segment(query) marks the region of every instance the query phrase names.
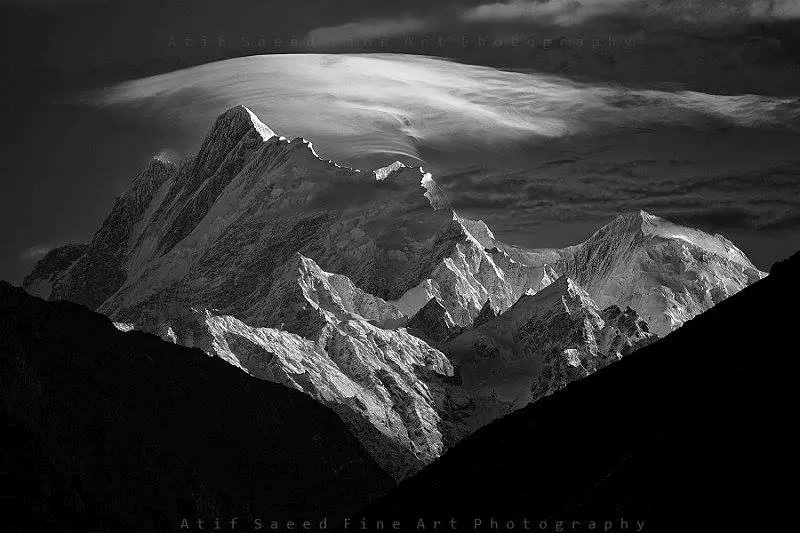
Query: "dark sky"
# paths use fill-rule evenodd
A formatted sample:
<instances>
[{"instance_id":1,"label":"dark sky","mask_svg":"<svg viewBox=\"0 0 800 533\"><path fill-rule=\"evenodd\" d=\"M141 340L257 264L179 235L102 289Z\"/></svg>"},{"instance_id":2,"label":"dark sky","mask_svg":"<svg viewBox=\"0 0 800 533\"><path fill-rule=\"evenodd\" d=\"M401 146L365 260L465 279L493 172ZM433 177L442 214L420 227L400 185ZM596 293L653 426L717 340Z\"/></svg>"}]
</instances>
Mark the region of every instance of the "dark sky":
<instances>
[{"instance_id":1,"label":"dark sky","mask_svg":"<svg viewBox=\"0 0 800 533\"><path fill-rule=\"evenodd\" d=\"M615 83L634 88L686 89L715 94L753 94L786 97L800 96L800 34L795 17L800 13L799 1L589 0L523 0L505 5L479 0L380 2L372 0L319 1L227 0L0 0L0 46L3 52L0 92L2 130L0 148L0 277L17 283L43 251L62 242L87 240L133 176L156 150L168 145L179 152L193 149L204 131L180 130L171 119L145 119L130 106L94 113L75 103L76 94L127 80L230 57L264 53L309 52L397 52L443 56L469 63L557 74L594 84ZM674 201L668 212L701 228L722 232L741 245L763 269L798 246L799 217L780 216L776 227L768 228L746 208L705 206L704 210L677 209ZM769 158L777 158L783 194L792 201L796 161L785 158L797 137L783 129L756 136L766 141L753 143L753 135L695 133L698 142L712 142L714 152L725 152L727 135L738 155L749 146L760 152L730 187L755 198L776 187ZM597 215L571 215L569 225L553 218L543 219L535 232L507 232L513 238L549 245L563 245L584 237L598 222ZM464 202L480 190L473 179L448 183ZM481 216L502 219L503 208L481 205ZM534 38L540 47L512 46L512 39ZM541 50L543 39L563 40L566 44ZM587 44L596 38L606 43L594 49ZM576 48L577 38L585 39L587 46Z\"/></svg>"}]
</instances>

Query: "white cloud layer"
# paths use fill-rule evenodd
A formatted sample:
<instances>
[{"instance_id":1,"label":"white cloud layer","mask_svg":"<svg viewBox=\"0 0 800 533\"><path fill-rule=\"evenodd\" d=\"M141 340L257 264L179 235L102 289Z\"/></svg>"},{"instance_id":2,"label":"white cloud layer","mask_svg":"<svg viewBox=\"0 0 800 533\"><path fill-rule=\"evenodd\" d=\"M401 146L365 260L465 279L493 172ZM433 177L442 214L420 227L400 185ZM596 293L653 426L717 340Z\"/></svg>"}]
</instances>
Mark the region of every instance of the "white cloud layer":
<instances>
[{"instance_id":1,"label":"white cloud layer","mask_svg":"<svg viewBox=\"0 0 800 533\"><path fill-rule=\"evenodd\" d=\"M635 89L605 84L580 83L558 76L508 71L419 56L385 55L271 55L234 59L125 83L83 96L91 114L125 116L128 121L164 132L152 140L152 154L167 145L183 152L196 149L216 116L236 104L245 104L279 135L309 138L320 156L365 170L386 165L397 159L425 164L462 214L484 218L501 237L529 246L561 246L577 241L620 212L642 209L711 231L721 231L769 262L800 247L800 188L796 187L800 164L800 99ZM109 143L123 150L130 138L127 131L109 131Z\"/></svg>"},{"instance_id":2,"label":"white cloud layer","mask_svg":"<svg viewBox=\"0 0 800 533\"><path fill-rule=\"evenodd\" d=\"M20 261L25 261L38 260L44 257L54 246L48 245L36 245L23 250L20 252L19 257Z\"/></svg>"},{"instance_id":3,"label":"white cloud layer","mask_svg":"<svg viewBox=\"0 0 800 533\"><path fill-rule=\"evenodd\" d=\"M122 84L87 96L89 102L99 105L135 106L140 114L175 120L186 127L204 129L224 109L242 103L250 107L275 131L286 136L303 136L313 141L324 157L351 163L366 155L380 153L422 159L420 147L442 150L464 149L472 145L487 148L533 139L549 139L605 131L610 128L637 128L652 125L702 126L707 123L750 126L791 123L798 115L797 99L782 99L752 95L722 96L699 93L629 89L615 86L581 84L559 76L507 71L421 56L308 54L251 56L214 63Z\"/></svg>"},{"instance_id":4,"label":"white cloud layer","mask_svg":"<svg viewBox=\"0 0 800 533\"><path fill-rule=\"evenodd\" d=\"M467 9L462 14L462 19L468 22L500 22L514 20L528 20L565 26L581 23L593 18L604 15L619 14L639 16L649 16L658 15L681 21L714 23L738 21L776 19L791 19L800 17L800 0L676 0L669 2L654 0L515 0L508 2L500 2L488 3Z\"/></svg>"}]
</instances>

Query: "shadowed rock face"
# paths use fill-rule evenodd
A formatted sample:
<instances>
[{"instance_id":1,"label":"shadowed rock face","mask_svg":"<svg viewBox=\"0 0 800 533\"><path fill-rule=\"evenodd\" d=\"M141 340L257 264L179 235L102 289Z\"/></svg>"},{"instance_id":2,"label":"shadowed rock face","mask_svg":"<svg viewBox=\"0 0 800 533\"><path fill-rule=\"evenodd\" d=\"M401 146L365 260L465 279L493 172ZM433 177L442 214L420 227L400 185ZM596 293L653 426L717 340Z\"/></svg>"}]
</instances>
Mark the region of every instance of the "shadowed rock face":
<instances>
[{"instance_id":1,"label":"shadowed rock face","mask_svg":"<svg viewBox=\"0 0 800 533\"><path fill-rule=\"evenodd\" d=\"M23 282L22 287L30 294L46 299L50 297L53 285L55 284L58 276L67 269L78 259L85 254L88 245L82 244L68 244L56 248L47 253L36 265L32 272L26 276Z\"/></svg>"},{"instance_id":2,"label":"shadowed rock face","mask_svg":"<svg viewBox=\"0 0 800 533\"><path fill-rule=\"evenodd\" d=\"M249 374L300 390L334 409L383 468L399 479L432 461L471 430L548 393L628 353L654 332L662 335L763 275L726 239L681 227L642 212L621 216L580 245L558 250L527 250L498 241L484 222L465 219L455 212L429 173L397 163L368 172L343 167L319 157L308 140L279 137L242 105L218 117L195 157L176 165L153 161L118 201L90 243L83 248L55 250L25 282L30 290L85 304L111 317L121 330L143 330L221 358ZM522 308L563 274L574 280L555 289L565 302L507 325L503 314ZM607 316L598 309L620 308ZM464 337L450 349L454 336Z\"/></svg>"},{"instance_id":3,"label":"shadowed rock face","mask_svg":"<svg viewBox=\"0 0 800 533\"><path fill-rule=\"evenodd\" d=\"M420 280L415 287L409 289L396 303L407 314L412 315L434 297L446 311L456 326L470 327L487 300L500 309L507 309L527 290L539 290L551 281L546 266L529 265L515 261L507 254L496 248L486 249L484 243L496 241L484 222L465 219L453 212L452 220L425 250L415 268L405 274L405 280Z\"/></svg>"},{"instance_id":4,"label":"shadowed rock face","mask_svg":"<svg viewBox=\"0 0 800 533\"><path fill-rule=\"evenodd\" d=\"M630 308L624 312L615 307L600 312L587 293L570 279L563 276L536 294L525 294L507 311L456 337L443 348L460 371L464 387L480 407L473 416L476 427L485 424L502 415L531 403L564 387L571 382L585 377L655 339L655 335L647 331L647 326Z\"/></svg>"},{"instance_id":5,"label":"shadowed rock face","mask_svg":"<svg viewBox=\"0 0 800 533\"><path fill-rule=\"evenodd\" d=\"M412 331L417 331L422 334L422 338L430 341L434 343L442 343L447 341L459 334L464 329L455 323L449 313L437 298L433 298L412 317L406 325Z\"/></svg>"},{"instance_id":6,"label":"shadowed rock face","mask_svg":"<svg viewBox=\"0 0 800 533\"><path fill-rule=\"evenodd\" d=\"M603 529L606 519L619 531L622 517L633 531L637 520L645 522L643 531L781 530L793 508L784 483L792 477L785 469L797 446L791 423L794 370L796 360L784 358L776 371L775 358L792 352L796 344L796 314L791 310L800 297L800 256L799 252L790 259L774 266L768 277L753 284L675 331L613 364L491 424L463 440L438 461L398 487L382 500L358 514L370 523L389 516L407 525L453 517L463 529L471 529L475 518L482 520L482 531L489 531L489 519L516 521L518 530L527 516L532 530L541 519L553 529L559 520L565 529L576 519L586 531L593 520L595 529ZM603 311L604 320L631 323L623 311Z\"/></svg>"},{"instance_id":7,"label":"shadowed rock face","mask_svg":"<svg viewBox=\"0 0 800 533\"><path fill-rule=\"evenodd\" d=\"M480 312L473 322L473 326L477 327L495 318L499 315L499 309L494 307L488 298Z\"/></svg>"},{"instance_id":8,"label":"shadowed rock face","mask_svg":"<svg viewBox=\"0 0 800 533\"><path fill-rule=\"evenodd\" d=\"M383 468L398 478L403 478L439 456L444 449L448 428L442 414L447 412L447 391L443 383L454 373L445 355L403 329L396 331L378 328L361 318L338 320L326 310L311 308L310 313L322 325L318 335L312 339L273 328L254 328L230 316L215 316L206 312L201 324L211 335L206 350L227 360L259 378L278 382L305 392L338 412Z\"/></svg>"},{"instance_id":9,"label":"shadowed rock face","mask_svg":"<svg viewBox=\"0 0 800 533\"><path fill-rule=\"evenodd\" d=\"M194 349L175 346L143 332L120 333L106 317L67 302L46 303L4 283L0 283L0 386L4 398L2 416L8 433L4 438L2 470L8 473L14 511L23 531L90 531L102 525L110 531L175 531L182 518L226 516L322 519L326 515L332 522L387 490L393 484L333 412L296 390L255 379L228 364Z\"/></svg>"},{"instance_id":10,"label":"shadowed rock face","mask_svg":"<svg viewBox=\"0 0 800 533\"><path fill-rule=\"evenodd\" d=\"M153 207L152 203L157 193L168 181L172 180L177 171L177 166L154 159L145 170L134 178L131 188L117 199L110 214L88 244L84 254L72 263L54 282L49 298L53 300L64 299L96 308L117 291L127 278L126 257L130 250L130 244L137 237L143 218Z\"/></svg>"}]
</instances>

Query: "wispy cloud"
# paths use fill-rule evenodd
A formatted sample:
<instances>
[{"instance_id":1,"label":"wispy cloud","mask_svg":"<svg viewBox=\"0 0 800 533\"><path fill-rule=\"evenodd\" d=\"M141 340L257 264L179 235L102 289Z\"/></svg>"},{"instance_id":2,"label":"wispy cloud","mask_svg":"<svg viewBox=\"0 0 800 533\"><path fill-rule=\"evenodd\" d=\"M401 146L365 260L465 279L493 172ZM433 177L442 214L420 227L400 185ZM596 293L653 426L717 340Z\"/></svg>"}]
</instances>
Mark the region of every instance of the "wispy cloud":
<instances>
[{"instance_id":1,"label":"wispy cloud","mask_svg":"<svg viewBox=\"0 0 800 533\"><path fill-rule=\"evenodd\" d=\"M579 160L563 162L523 171L497 171L486 167L437 176L437 181L451 200L454 207L465 213L491 220L499 230L512 228L523 233L547 221L607 220L621 213L644 209L659 215L708 230L726 233L735 230L759 231L796 231L800 226L800 198L794 177L800 168L800 162L788 162L770 169L753 168L738 172L734 170L714 172L704 179L694 175L701 166L695 162L686 176L670 178L670 161L635 160L635 149L626 157L619 149L614 156L619 161L606 169L594 164L582 165Z\"/></svg>"},{"instance_id":2,"label":"wispy cloud","mask_svg":"<svg viewBox=\"0 0 800 533\"><path fill-rule=\"evenodd\" d=\"M751 95L728 96L697 93L626 89L622 87L578 83L562 77L507 71L425 57L382 54L354 55L305 54L261 56L236 59L127 83L90 95L89 102L104 105L136 105L141 113L160 114L165 107L180 121L194 120L193 127L202 129L216 114L233 105L246 103L274 130L286 136L299 135L312 139L322 155L350 164L362 155L380 153L424 159L419 146L460 151L487 149L518 141L558 138L654 125L699 128L722 126L756 127L797 123L800 112L797 99L781 99Z\"/></svg>"},{"instance_id":3,"label":"wispy cloud","mask_svg":"<svg viewBox=\"0 0 800 533\"><path fill-rule=\"evenodd\" d=\"M359 41L374 39L386 38L423 31L430 27L432 23L432 19L425 19L408 16L398 18L386 19L366 19L335 26L317 28L311 31L306 37L306 42L313 42L315 46L324 46L329 43L334 44L340 44L344 41L354 40Z\"/></svg>"},{"instance_id":4,"label":"wispy cloud","mask_svg":"<svg viewBox=\"0 0 800 533\"><path fill-rule=\"evenodd\" d=\"M25 249L20 252L19 256L19 260L23 261L27 261L38 260L45 256L49 251L53 249L52 245L43 244L41 245L36 245Z\"/></svg>"},{"instance_id":5,"label":"wispy cloud","mask_svg":"<svg viewBox=\"0 0 800 533\"><path fill-rule=\"evenodd\" d=\"M519 0L511 2L499 2L483 4L466 10L462 15L462 19L468 22L475 22L494 21L498 22L523 19L535 20L546 23L566 25L579 23L596 16L613 12L618 10L625 4L631 3L635 0L594 0L589 2L576 0Z\"/></svg>"},{"instance_id":6,"label":"wispy cloud","mask_svg":"<svg viewBox=\"0 0 800 533\"><path fill-rule=\"evenodd\" d=\"M615 14L638 17L658 16L685 22L697 22L714 23L755 20L800 18L800 0L677 0L670 2L654 0L515 0L506 2L493 2L465 9L462 14L462 19L467 22L502 22L514 20L527 20L550 24L566 26L585 22L596 17Z\"/></svg>"},{"instance_id":7,"label":"wispy cloud","mask_svg":"<svg viewBox=\"0 0 800 533\"><path fill-rule=\"evenodd\" d=\"M586 224L585 232L620 213L644 208L658 215L721 232L784 233L799 229L800 196L797 184L800 162L796 148L800 135L800 99L749 95L717 95L686 91L649 90L575 81L564 77L497 69L420 56L385 54L306 54L302 55L269 55L235 59L126 83L89 95L87 104L135 109L142 121L168 123L177 137L201 135L217 115L233 105L244 103L278 134L310 138L320 156L366 170L400 160L424 166L447 192L454 206L468 216L484 217L497 233L531 246L543 246L537 239L553 234L552 244L565 245L563 224ZM390 193L391 183L370 182L371 186L329 189L314 198L309 208L346 205ZM754 241L765 257L774 257L773 243Z\"/></svg>"},{"instance_id":8,"label":"wispy cloud","mask_svg":"<svg viewBox=\"0 0 800 533\"><path fill-rule=\"evenodd\" d=\"M169 148L162 148L152 157L155 159L163 163L173 163L178 162L181 158L181 154L176 150Z\"/></svg>"}]
</instances>

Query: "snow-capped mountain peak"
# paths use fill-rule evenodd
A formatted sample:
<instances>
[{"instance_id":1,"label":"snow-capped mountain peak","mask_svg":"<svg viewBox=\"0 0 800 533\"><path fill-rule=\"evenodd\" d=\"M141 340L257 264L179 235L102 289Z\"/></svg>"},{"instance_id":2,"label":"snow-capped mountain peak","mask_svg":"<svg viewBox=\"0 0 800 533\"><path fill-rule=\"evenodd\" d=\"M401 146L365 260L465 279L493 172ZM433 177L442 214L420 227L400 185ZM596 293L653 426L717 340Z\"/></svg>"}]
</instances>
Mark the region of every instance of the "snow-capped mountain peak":
<instances>
[{"instance_id":1,"label":"snow-capped mountain peak","mask_svg":"<svg viewBox=\"0 0 800 533\"><path fill-rule=\"evenodd\" d=\"M550 284L537 292L525 292L506 312L501 314L496 321L504 317L512 322L514 330L518 331L530 317L544 312L548 312L556 308L563 310L570 314L576 309L580 308L598 311L587 292L567 276L562 275ZM483 325L484 329L494 327L491 325Z\"/></svg>"},{"instance_id":2,"label":"snow-capped mountain peak","mask_svg":"<svg viewBox=\"0 0 800 533\"><path fill-rule=\"evenodd\" d=\"M249 108L243 105L239 105L230 109L221 115L220 119L224 117L234 121L241 121L249 124L255 129L264 141L276 136L275 132L261 121Z\"/></svg>"},{"instance_id":3,"label":"snow-capped mountain peak","mask_svg":"<svg viewBox=\"0 0 800 533\"><path fill-rule=\"evenodd\" d=\"M619 230L648 237L656 238L680 240L729 260L734 261L747 268L755 269L755 267L744 254L726 238L718 234L712 235L699 230L680 225L642 210L621 215L606 227L611 231ZM596 235L604 231L601 229Z\"/></svg>"},{"instance_id":4,"label":"snow-capped mountain peak","mask_svg":"<svg viewBox=\"0 0 800 533\"><path fill-rule=\"evenodd\" d=\"M674 224L642 211L618 217L583 243L558 250L530 250L501 242L486 223L456 214L430 172L398 162L364 172L321 159L308 139L279 137L244 106L234 107L217 118L195 157L173 164L154 160L137 176L88 244L51 251L25 281L25 288L53 299L73 300L105 313L125 329L144 329L181 344L198 347L255 376L302 390L335 410L383 467L400 478L431 461L471 429L618 358L656 334L662 335L763 275L728 240ZM446 353L464 369L464 388L451 383L455 371Z\"/></svg>"},{"instance_id":5,"label":"snow-capped mountain peak","mask_svg":"<svg viewBox=\"0 0 800 533\"><path fill-rule=\"evenodd\" d=\"M657 334L664 335L725 298L766 275L755 267L740 250L724 237L679 225L643 211L621 215L600 229L585 242L559 251L558 269L573 277L601 307L614 304L633 307L648 322Z\"/></svg>"}]
</instances>

